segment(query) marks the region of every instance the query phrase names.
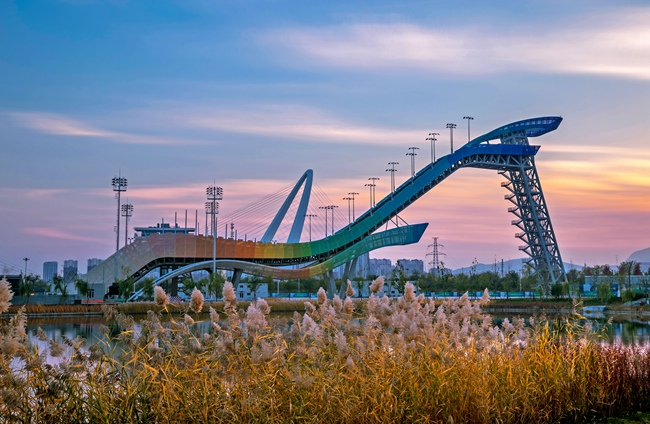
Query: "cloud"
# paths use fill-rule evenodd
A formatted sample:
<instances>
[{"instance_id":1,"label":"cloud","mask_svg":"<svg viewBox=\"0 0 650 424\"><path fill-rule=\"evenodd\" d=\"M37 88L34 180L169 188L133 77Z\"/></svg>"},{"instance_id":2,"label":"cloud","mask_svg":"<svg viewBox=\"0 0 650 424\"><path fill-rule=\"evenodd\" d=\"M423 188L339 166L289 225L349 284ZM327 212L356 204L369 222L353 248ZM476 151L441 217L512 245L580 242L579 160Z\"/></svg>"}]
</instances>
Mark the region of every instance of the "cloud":
<instances>
[{"instance_id":1,"label":"cloud","mask_svg":"<svg viewBox=\"0 0 650 424\"><path fill-rule=\"evenodd\" d=\"M177 119L192 127L211 130L304 140L313 140L343 143L382 144L386 145L404 142L410 142L423 138L426 130L404 130L374 126L368 126L343 120L311 108L291 105L270 105L252 110L242 110L222 109L209 112L201 111Z\"/></svg>"},{"instance_id":2,"label":"cloud","mask_svg":"<svg viewBox=\"0 0 650 424\"><path fill-rule=\"evenodd\" d=\"M102 243L106 240L99 238L88 237L75 235L66 233L62 231L50 228L44 227L33 227L24 229L25 233L42 237L52 238L73 241L87 242L98 243Z\"/></svg>"},{"instance_id":3,"label":"cloud","mask_svg":"<svg viewBox=\"0 0 650 424\"><path fill-rule=\"evenodd\" d=\"M434 28L407 23L356 24L332 26L317 29L301 28L274 31L264 35L260 42L298 53L296 62L305 63L305 56L318 65L367 71L380 69L419 70L437 74L476 75L517 71L571 74L589 74L646 80L650 79L650 26L650 8L623 9L606 15L584 16L573 20L571 24L549 25L540 29L524 21L519 25L509 24L509 28L499 25L478 27L474 22L466 27L446 28Z\"/></svg>"},{"instance_id":4,"label":"cloud","mask_svg":"<svg viewBox=\"0 0 650 424\"><path fill-rule=\"evenodd\" d=\"M6 114L16 123L23 127L32 129L45 134L63 136L99 138L119 143L132 144L162 145L181 144L188 144L188 140L174 139L165 137L131 134L123 132L113 131L101 129L72 118L60 114L37 112L10 112Z\"/></svg>"}]
</instances>

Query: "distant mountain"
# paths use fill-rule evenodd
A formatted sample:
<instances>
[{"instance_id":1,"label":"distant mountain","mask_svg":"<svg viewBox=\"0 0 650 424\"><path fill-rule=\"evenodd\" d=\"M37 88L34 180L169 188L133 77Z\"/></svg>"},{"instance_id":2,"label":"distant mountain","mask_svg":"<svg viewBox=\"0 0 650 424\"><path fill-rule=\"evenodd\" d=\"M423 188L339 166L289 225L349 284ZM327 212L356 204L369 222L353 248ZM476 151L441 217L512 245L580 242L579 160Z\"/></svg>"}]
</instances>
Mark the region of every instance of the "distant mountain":
<instances>
[{"instance_id":1,"label":"distant mountain","mask_svg":"<svg viewBox=\"0 0 650 424\"><path fill-rule=\"evenodd\" d=\"M638 262L642 264L649 264L650 266L650 247L645 249L644 249L633 252L628 258L627 261L634 261Z\"/></svg>"},{"instance_id":2,"label":"distant mountain","mask_svg":"<svg viewBox=\"0 0 650 424\"><path fill-rule=\"evenodd\" d=\"M503 262L503 273L506 274L511 271L514 271L520 274L527 258L521 258L519 259L514 259ZM476 266L476 274L491 271L495 271L495 263L488 264L478 263ZM468 274L470 273L471 265L466 267L460 268L451 271L454 274L459 274L463 273ZM564 263L565 269L567 272L571 269L577 269L578 271L582 270L583 266L568 263ZM496 263L496 270L500 275L502 271L502 265L500 261Z\"/></svg>"}]
</instances>

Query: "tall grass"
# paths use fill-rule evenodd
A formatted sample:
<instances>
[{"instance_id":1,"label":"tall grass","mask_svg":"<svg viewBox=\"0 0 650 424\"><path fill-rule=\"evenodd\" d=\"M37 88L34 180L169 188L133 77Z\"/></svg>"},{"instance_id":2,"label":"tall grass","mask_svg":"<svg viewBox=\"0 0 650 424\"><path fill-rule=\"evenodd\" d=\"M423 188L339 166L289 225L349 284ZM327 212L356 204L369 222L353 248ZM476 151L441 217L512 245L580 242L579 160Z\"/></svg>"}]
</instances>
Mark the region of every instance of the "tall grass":
<instances>
[{"instance_id":1,"label":"tall grass","mask_svg":"<svg viewBox=\"0 0 650 424\"><path fill-rule=\"evenodd\" d=\"M84 350L80 339L49 341L47 352L30 346L24 333L25 317L22 312L3 322L0 343L0 421L13 422L321 422L421 422L521 423L578 422L647 409L650 391L650 354L646 348L602 344L596 336L577 322L565 321L563 329L541 320L526 328L519 318L496 327L481 309L487 299L471 302L466 296L438 305L415 294L409 284L403 297L393 300L373 295L359 311L350 298L327 300L321 291L315 304L306 302L304 314L295 313L292 326L284 331L268 323L269 305L264 299L249 303L244 311L230 292L232 287L226 283L223 303L218 310L208 305L180 311L161 301L160 312L150 312L137 333L132 319L113 308L105 307L105 339ZM203 307L210 309L211 331L200 335L184 316L199 321ZM57 365L46 364L47 354L61 357ZM163 324L165 314L172 319ZM374 286L378 293L381 281ZM43 332L37 334L47 342ZM60 356L64 346L67 354Z\"/></svg>"}]
</instances>

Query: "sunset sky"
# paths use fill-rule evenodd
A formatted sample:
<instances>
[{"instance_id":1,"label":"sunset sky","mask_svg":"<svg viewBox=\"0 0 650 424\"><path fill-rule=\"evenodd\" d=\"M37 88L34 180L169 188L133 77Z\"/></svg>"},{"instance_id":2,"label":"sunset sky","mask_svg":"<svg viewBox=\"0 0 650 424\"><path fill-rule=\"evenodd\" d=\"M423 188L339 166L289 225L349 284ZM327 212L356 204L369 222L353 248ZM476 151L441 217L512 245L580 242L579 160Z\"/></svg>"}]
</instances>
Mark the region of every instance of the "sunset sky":
<instances>
[{"instance_id":1,"label":"sunset sky","mask_svg":"<svg viewBox=\"0 0 650 424\"><path fill-rule=\"evenodd\" d=\"M427 133L438 132L437 155L449 153L449 133L444 124L456 122L455 146L467 141L466 115L472 116L472 138L511 121L554 114L565 118L558 130L530 141L541 146L536 162L564 262L611 265L650 245L650 6L647 1L510 1L502 2L368 1L346 2L161 0L153 3L124 0L54 0L45 2L0 0L0 269L22 270L27 256L29 272L41 274L43 261L77 259L83 273L88 258L106 258L115 251L116 202L109 182L120 172L129 182L124 197L135 206L130 226L146 226L189 213L192 225L197 208L203 228L205 187L214 181L225 189L219 219L296 182L306 169L313 169L319 195L313 197L313 239L325 235L320 199L338 206L335 227L347 222L347 193L357 191L356 215L368 208L368 177L378 177L377 201L391 189L387 163L396 160L398 185L411 175L407 147L418 146L417 169L431 161ZM430 222L420 244L372 252L371 257L424 259L432 237L438 237L450 268L522 257L499 174L493 171L463 168L400 215L408 223ZM260 223L272 216L279 203L256 218ZM235 221L241 238L247 226Z\"/></svg>"}]
</instances>

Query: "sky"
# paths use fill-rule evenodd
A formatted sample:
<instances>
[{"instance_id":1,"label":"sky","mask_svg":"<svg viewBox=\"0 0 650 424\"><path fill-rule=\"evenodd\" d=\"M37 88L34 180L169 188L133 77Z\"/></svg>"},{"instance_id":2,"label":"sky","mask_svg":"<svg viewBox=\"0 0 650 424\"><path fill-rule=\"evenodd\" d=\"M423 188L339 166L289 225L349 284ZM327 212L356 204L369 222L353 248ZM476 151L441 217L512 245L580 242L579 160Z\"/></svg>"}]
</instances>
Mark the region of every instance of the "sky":
<instances>
[{"instance_id":1,"label":"sky","mask_svg":"<svg viewBox=\"0 0 650 424\"><path fill-rule=\"evenodd\" d=\"M316 187L311 205L313 238L324 237L325 217L318 206L336 204L335 229L348 221L348 193L356 191L355 212L358 217L369 205L368 177L377 177L377 201L390 191L389 162L397 162L397 185L410 177L409 147L417 147L416 168L430 162L429 132L437 132L436 156L450 153L448 123L456 123L455 146L467 141L467 116L471 116L471 138L510 122L538 116L561 116L565 119L556 131L529 141L542 146L535 160L563 260L579 264L614 264L650 244L650 6L646 1L403 1L330 1L326 2L169 0L142 2L126 0L82 0L0 1L0 267L14 272L27 266L30 273L41 274L43 261L77 259L82 273L88 258L105 258L114 253L117 206L110 180L119 174L129 180L124 197L135 207L129 227L174 221L175 212L182 226L186 209L193 227L196 210L203 230L205 188L213 183L224 188L224 199L220 203L220 224L263 197L276 199L235 224L240 237L255 238L277 210L278 200L308 168L313 170ZM375 250L370 257L425 259L433 237L438 237L447 266L454 268L522 257L500 177L494 170L461 169L399 215L408 223L430 223L419 244Z\"/></svg>"}]
</instances>

